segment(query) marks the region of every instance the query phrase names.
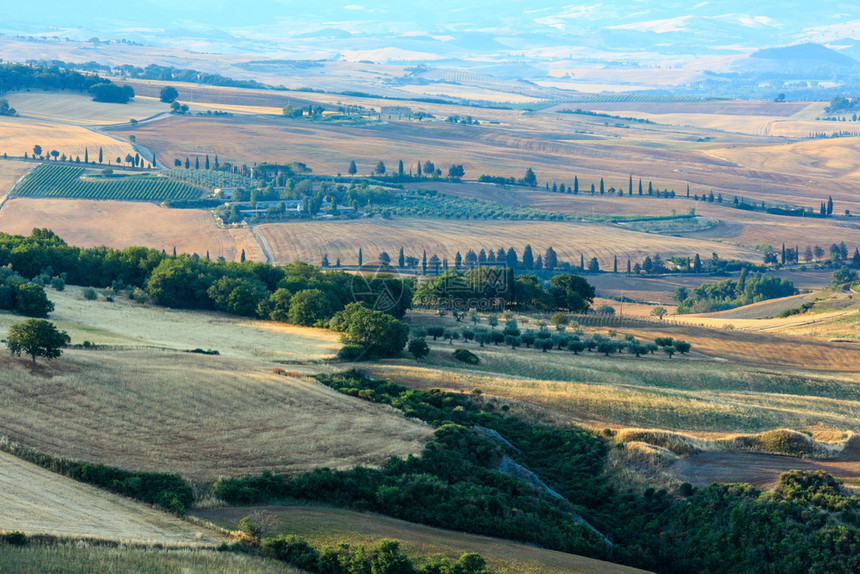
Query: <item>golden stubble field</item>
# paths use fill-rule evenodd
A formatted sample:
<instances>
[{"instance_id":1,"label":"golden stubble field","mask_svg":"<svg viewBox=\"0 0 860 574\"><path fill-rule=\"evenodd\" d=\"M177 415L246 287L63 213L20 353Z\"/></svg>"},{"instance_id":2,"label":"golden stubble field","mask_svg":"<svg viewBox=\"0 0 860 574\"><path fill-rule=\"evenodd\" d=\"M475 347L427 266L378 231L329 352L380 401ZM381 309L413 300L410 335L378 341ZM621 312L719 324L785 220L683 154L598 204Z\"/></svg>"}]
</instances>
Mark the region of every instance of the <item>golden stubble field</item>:
<instances>
[{"instance_id":1,"label":"golden stubble field","mask_svg":"<svg viewBox=\"0 0 860 574\"><path fill-rule=\"evenodd\" d=\"M5 153L10 157L22 158L25 152L32 157L34 145L41 145L43 156L54 150L72 159L79 157L83 162L86 150L88 150L90 162L97 161L100 147L103 151L103 157L105 164L110 160L115 163L117 157L124 158L128 154L136 154L131 144L126 141L106 135L72 123L22 117L1 117L0 122L0 154Z\"/></svg>"},{"instance_id":2,"label":"golden stubble field","mask_svg":"<svg viewBox=\"0 0 860 574\"><path fill-rule=\"evenodd\" d=\"M324 466L341 468L382 462L389 457L418 452L430 429L391 410L342 395L309 379L273 374L272 367L280 362L314 363L332 357L338 346L336 333L259 321L248 321L225 315L161 309L117 298L114 302L84 300L79 287L60 292L49 290L49 297L57 306L50 319L69 334L74 346L88 340L98 346L94 349L68 349L61 358L51 362L40 360L36 371L31 371L27 359L0 354L0 432L38 451L135 470L171 471L199 480L271 470L293 473ZM0 333L22 317L1 313ZM218 357L180 352L195 348L219 350Z\"/></svg>"},{"instance_id":3,"label":"golden stubble field","mask_svg":"<svg viewBox=\"0 0 860 574\"><path fill-rule=\"evenodd\" d=\"M0 504L4 509L0 517L0 531L20 531L30 534L48 534L61 537L92 538L141 543L153 543L181 546L214 546L228 539L215 531L191 524L152 507L54 473L0 451Z\"/></svg>"},{"instance_id":4,"label":"golden stubble field","mask_svg":"<svg viewBox=\"0 0 860 574\"><path fill-rule=\"evenodd\" d=\"M219 228L212 215L202 210L170 209L149 203L89 200L15 198L7 201L0 211L0 232L28 235L33 228L50 228L71 245L86 247L105 245L116 248L143 246L172 253L174 246L178 253L196 253L203 257L208 251L212 260L222 256L229 261L239 261L243 249L248 260L265 261L265 256L258 242L247 228Z\"/></svg>"},{"instance_id":5,"label":"golden stubble field","mask_svg":"<svg viewBox=\"0 0 860 574\"><path fill-rule=\"evenodd\" d=\"M93 351L69 349L61 358L31 371L26 360L0 356L0 433L45 454L107 464L129 470L175 472L191 480L210 481L222 476L257 474L265 470L291 474L309 471L320 466L336 468L381 464L389 457L418 453L431 433L430 427L408 419L388 407L382 407L337 393L312 380L275 374L263 363L233 358L150 350L130 351L107 348Z\"/></svg>"},{"instance_id":6,"label":"golden stubble field","mask_svg":"<svg viewBox=\"0 0 860 574\"><path fill-rule=\"evenodd\" d=\"M730 244L707 240L685 239L635 232L612 226L587 223L483 220L395 219L390 220L376 219L370 220L291 223L261 225L257 229L268 241L275 261L281 263L299 259L318 264L324 252L332 263L339 257L343 264L356 264L358 248L362 248L365 262L372 261L384 250L394 259L402 246L408 254L420 258L424 249L430 258L435 253L447 257L451 266L458 249L463 256L468 250L493 249L514 247L520 256L527 243L531 245L536 257L552 245L560 260L579 265L581 253L587 261L595 256L603 269L611 270L614 256L618 257L620 271L625 267L627 257L636 262L659 251L664 258L672 255L693 256L697 251L703 258L715 251L723 258L758 259L757 252Z\"/></svg>"},{"instance_id":7,"label":"golden stubble field","mask_svg":"<svg viewBox=\"0 0 860 574\"><path fill-rule=\"evenodd\" d=\"M33 92L12 92L4 96L17 111L21 118L62 123L72 123L82 126L96 126L125 123L132 119L139 121L164 113L168 113L170 109L169 104L161 102L157 98L137 96L127 104L102 103L93 101L91 96L74 92L31 91Z\"/></svg>"}]
</instances>

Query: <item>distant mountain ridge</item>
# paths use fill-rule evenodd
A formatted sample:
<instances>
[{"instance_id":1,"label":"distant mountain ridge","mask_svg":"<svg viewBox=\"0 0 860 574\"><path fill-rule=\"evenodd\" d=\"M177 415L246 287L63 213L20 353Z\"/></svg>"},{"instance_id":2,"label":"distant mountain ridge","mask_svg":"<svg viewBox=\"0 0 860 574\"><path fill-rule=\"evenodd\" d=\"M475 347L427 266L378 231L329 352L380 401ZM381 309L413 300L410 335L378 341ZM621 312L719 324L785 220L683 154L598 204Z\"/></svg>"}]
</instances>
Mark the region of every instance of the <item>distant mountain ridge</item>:
<instances>
[{"instance_id":1,"label":"distant mountain ridge","mask_svg":"<svg viewBox=\"0 0 860 574\"><path fill-rule=\"evenodd\" d=\"M790 46L761 49L751 54L749 58L784 61L789 60L804 60L817 61L837 67L854 68L860 68L860 62L848 56L820 44L812 43L805 43Z\"/></svg>"}]
</instances>

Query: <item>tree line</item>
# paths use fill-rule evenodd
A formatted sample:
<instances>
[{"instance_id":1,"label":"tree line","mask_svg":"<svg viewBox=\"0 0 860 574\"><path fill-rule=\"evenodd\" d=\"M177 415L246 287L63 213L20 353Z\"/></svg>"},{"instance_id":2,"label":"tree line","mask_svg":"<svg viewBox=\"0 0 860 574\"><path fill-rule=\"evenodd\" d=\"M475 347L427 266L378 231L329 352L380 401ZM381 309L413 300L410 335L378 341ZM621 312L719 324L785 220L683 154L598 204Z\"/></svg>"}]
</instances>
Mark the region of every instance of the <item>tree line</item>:
<instances>
[{"instance_id":1,"label":"tree line","mask_svg":"<svg viewBox=\"0 0 860 574\"><path fill-rule=\"evenodd\" d=\"M119 86L107 79L94 74L82 74L72 70L55 67L46 67L9 63L1 63L0 68L0 95L11 91L32 88L51 90L76 90L82 93L86 91L91 95L95 101L114 103L126 103L134 97L134 90L129 86Z\"/></svg>"}]
</instances>

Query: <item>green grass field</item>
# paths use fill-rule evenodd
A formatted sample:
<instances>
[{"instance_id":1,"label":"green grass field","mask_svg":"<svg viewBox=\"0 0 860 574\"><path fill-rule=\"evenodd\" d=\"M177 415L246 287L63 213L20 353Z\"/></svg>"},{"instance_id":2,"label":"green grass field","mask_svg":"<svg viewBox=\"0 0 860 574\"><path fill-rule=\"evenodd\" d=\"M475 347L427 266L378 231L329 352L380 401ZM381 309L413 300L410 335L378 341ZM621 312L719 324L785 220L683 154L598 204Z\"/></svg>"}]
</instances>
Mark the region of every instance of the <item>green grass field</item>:
<instances>
[{"instance_id":1,"label":"green grass field","mask_svg":"<svg viewBox=\"0 0 860 574\"><path fill-rule=\"evenodd\" d=\"M107 178L85 176L83 167L43 164L31 172L11 193L11 197L36 197L139 201L164 201L174 199L193 199L201 196L201 190L186 183L177 181L170 178L145 173L129 175L117 175Z\"/></svg>"}]
</instances>

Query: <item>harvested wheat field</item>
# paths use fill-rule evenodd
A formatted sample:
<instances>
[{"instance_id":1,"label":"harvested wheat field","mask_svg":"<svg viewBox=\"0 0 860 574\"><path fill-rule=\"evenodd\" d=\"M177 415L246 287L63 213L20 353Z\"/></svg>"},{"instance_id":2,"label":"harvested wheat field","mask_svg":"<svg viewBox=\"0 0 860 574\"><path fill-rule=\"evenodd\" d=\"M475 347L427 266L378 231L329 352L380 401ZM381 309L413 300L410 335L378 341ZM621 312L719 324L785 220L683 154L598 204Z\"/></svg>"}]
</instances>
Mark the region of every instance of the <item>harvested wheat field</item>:
<instances>
[{"instance_id":1,"label":"harvested wheat field","mask_svg":"<svg viewBox=\"0 0 860 574\"><path fill-rule=\"evenodd\" d=\"M125 123L132 119L141 120L170 111L169 104L162 103L156 98L136 97L127 104L101 103L93 101L91 96L72 92L53 92L13 92L4 96L17 111L20 117L90 126Z\"/></svg>"},{"instance_id":2,"label":"harvested wheat field","mask_svg":"<svg viewBox=\"0 0 860 574\"><path fill-rule=\"evenodd\" d=\"M0 201L2 201L15 185L18 180L35 168L37 164L21 161L16 161L0 160Z\"/></svg>"},{"instance_id":3,"label":"harvested wheat field","mask_svg":"<svg viewBox=\"0 0 860 574\"><path fill-rule=\"evenodd\" d=\"M163 208L151 203L114 201L16 198L8 201L0 211L0 230L6 233L28 235L33 228L50 228L71 245L85 247L104 245L120 249L132 246L143 246L171 253L175 246L177 253L196 253L203 257L208 251L212 260L222 256L229 261L240 261L243 248L249 261L266 261L265 255L248 228L219 228L209 212L197 210Z\"/></svg>"},{"instance_id":4,"label":"harvested wheat field","mask_svg":"<svg viewBox=\"0 0 860 574\"><path fill-rule=\"evenodd\" d=\"M34 145L42 146L42 154L46 156L50 151L55 150L73 159L79 156L82 162L85 156L85 150L89 150L89 161L97 161L99 148L103 150L104 162L115 161L117 157L125 158L127 154L135 154L134 148L124 140L113 138L86 128L74 125L19 117L0 117L0 139L3 147L1 151L15 157L23 157L24 152L32 157Z\"/></svg>"},{"instance_id":5,"label":"harvested wheat field","mask_svg":"<svg viewBox=\"0 0 860 574\"><path fill-rule=\"evenodd\" d=\"M597 224L565 222L446 220L408 219L292 223L262 225L257 228L267 240L271 248L274 261L283 264L297 259L317 263L325 252L331 261L339 257L344 264L353 264L357 259L358 247L362 248L366 262L384 251L395 255L402 246L408 255L420 257L425 249L429 257L434 253L453 261L456 252L513 246L519 254L529 243L535 253L542 253L551 245L557 253L559 260L578 265L582 253L587 260L595 256L603 268L610 270L614 256L618 256L620 264L628 258L639 261L646 255L660 252L665 257L675 254L684 256L715 251L723 258L757 259L758 255L753 251L722 243L690 239L680 242L675 238L643 233Z\"/></svg>"},{"instance_id":6,"label":"harvested wheat field","mask_svg":"<svg viewBox=\"0 0 860 574\"><path fill-rule=\"evenodd\" d=\"M110 465L129 470L176 472L191 480L210 481L226 475L256 474L266 470L293 474L324 466L335 468L380 464L390 457L418 453L433 430L390 409L337 393L313 380L274 374L269 366L233 358L148 350L126 351L113 349L69 350L59 360L41 362L32 371L27 360L0 356L0 433L42 453Z\"/></svg>"},{"instance_id":7,"label":"harvested wheat field","mask_svg":"<svg viewBox=\"0 0 860 574\"><path fill-rule=\"evenodd\" d=\"M0 531L19 531L29 534L48 534L63 537L92 538L133 542L145 542L181 546L212 546L227 540L224 536L213 531L193 525L151 507L54 473L0 451L0 505L3 509L0 519Z\"/></svg>"},{"instance_id":8,"label":"harvested wheat field","mask_svg":"<svg viewBox=\"0 0 860 574\"><path fill-rule=\"evenodd\" d=\"M139 348L144 347L182 351L198 348L217 350L221 355L239 358L281 362L316 363L332 358L340 347L339 335L335 332L268 321L257 321L221 313L212 312L177 310L142 304L117 295L111 303L100 296L96 301L85 300L80 287L68 286L61 292L49 289L47 294L56 307L49 318L69 334L73 344L82 344L85 340L97 345L116 345ZM21 317L0 312L0 333Z\"/></svg>"},{"instance_id":9,"label":"harvested wheat field","mask_svg":"<svg viewBox=\"0 0 860 574\"><path fill-rule=\"evenodd\" d=\"M194 511L196 516L233 529L242 517L252 515L260 522L269 525L274 535L297 535L316 547L336 547L341 543L370 547L385 538L400 541L402 551L420 565L422 557L443 556L454 562L464 553L477 552L486 560L488 569L497 574L623 574L644 573L642 570L510 541L446 530L412 523L376 514L321 507L289 506L267 506L263 507L234 507Z\"/></svg>"}]
</instances>

